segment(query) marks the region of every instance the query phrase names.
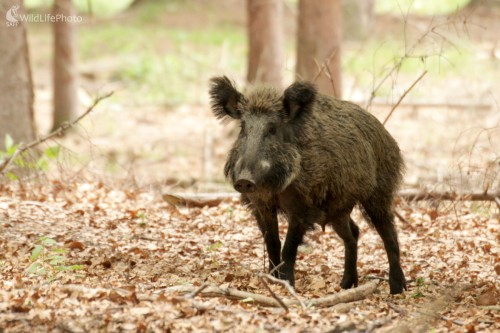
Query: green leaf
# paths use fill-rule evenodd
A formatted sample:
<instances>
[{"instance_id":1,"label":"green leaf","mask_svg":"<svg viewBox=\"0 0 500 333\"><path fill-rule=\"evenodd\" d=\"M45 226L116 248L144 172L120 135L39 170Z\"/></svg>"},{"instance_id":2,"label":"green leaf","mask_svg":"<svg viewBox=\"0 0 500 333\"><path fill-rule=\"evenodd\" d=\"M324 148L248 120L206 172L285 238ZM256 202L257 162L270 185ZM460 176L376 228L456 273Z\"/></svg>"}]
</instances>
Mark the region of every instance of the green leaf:
<instances>
[{"instance_id":1,"label":"green leaf","mask_svg":"<svg viewBox=\"0 0 500 333\"><path fill-rule=\"evenodd\" d=\"M219 242L213 244L208 247L208 251L214 251L223 245L222 242L219 241Z\"/></svg>"},{"instance_id":2,"label":"green leaf","mask_svg":"<svg viewBox=\"0 0 500 333\"><path fill-rule=\"evenodd\" d=\"M417 291L410 296L415 299L425 297L425 296L421 291Z\"/></svg>"},{"instance_id":3,"label":"green leaf","mask_svg":"<svg viewBox=\"0 0 500 333\"><path fill-rule=\"evenodd\" d=\"M33 274L37 272L42 266L43 265L39 262L35 262L28 267L27 271L29 274Z\"/></svg>"},{"instance_id":4,"label":"green leaf","mask_svg":"<svg viewBox=\"0 0 500 333\"><path fill-rule=\"evenodd\" d=\"M42 236L38 238L35 242L36 243L40 243L44 240L48 238L47 236Z\"/></svg>"},{"instance_id":5,"label":"green leaf","mask_svg":"<svg viewBox=\"0 0 500 333\"><path fill-rule=\"evenodd\" d=\"M44 246L40 245L36 245L32 251L32 253L30 259L32 261L33 261L37 260L43 251L44 250Z\"/></svg>"},{"instance_id":6,"label":"green leaf","mask_svg":"<svg viewBox=\"0 0 500 333\"><path fill-rule=\"evenodd\" d=\"M55 245L57 243L54 239L50 238L46 238L48 237L42 239L42 244L46 246L49 245Z\"/></svg>"},{"instance_id":7,"label":"green leaf","mask_svg":"<svg viewBox=\"0 0 500 333\"><path fill-rule=\"evenodd\" d=\"M72 271L81 270L85 268L85 266L83 265L73 265L69 266L59 266L55 267L56 270L63 271Z\"/></svg>"},{"instance_id":8,"label":"green leaf","mask_svg":"<svg viewBox=\"0 0 500 333\"><path fill-rule=\"evenodd\" d=\"M48 169L48 161L42 158L36 161L35 169L45 171L49 170Z\"/></svg>"},{"instance_id":9,"label":"green leaf","mask_svg":"<svg viewBox=\"0 0 500 333\"><path fill-rule=\"evenodd\" d=\"M13 139L12 138L9 134L6 134L5 137L5 145L6 151L8 151L13 147L14 143Z\"/></svg>"},{"instance_id":10,"label":"green leaf","mask_svg":"<svg viewBox=\"0 0 500 333\"><path fill-rule=\"evenodd\" d=\"M54 255L48 258L50 266L55 266L60 267L57 265L59 265L65 262L66 258L62 256L56 255Z\"/></svg>"},{"instance_id":11,"label":"green leaf","mask_svg":"<svg viewBox=\"0 0 500 333\"><path fill-rule=\"evenodd\" d=\"M24 168L26 165L26 163L24 159L20 156L16 158L13 161L14 164L22 168Z\"/></svg>"},{"instance_id":12,"label":"green leaf","mask_svg":"<svg viewBox=\"0 0 500 333\"><path fill-rule=\"evenodd\" d=\"M12 181L17 180L18 180L18 176L11 172L8 172L6 175L8 179Z\"/></svg>"},{"instance_id":13,"label":"green leaf","mask_svg":"<svg viewBox=\"0 0 500 333\"><path fill-rule=\"evenodd\" d=\"M416 280L416 285L419 286L424 286L425 282L425 279L422 277L418 277Z\"/></svg>"},{"instance_id":14,"label":"green leaf","mask_svg":"<svg viewBox=\"0 0 500 333\"><path fill-rule=\"evenodd\" d=\"M6 154L7 152L7 156L11 156L15 153L19 146L19 144L16 144L14 145L8 149L7 148Z\"/></svg>"},{"instance_id":15,"label":"green leaf","mask_svg":"<svg viewBox=\"0 0 500 333\"><path fill-rule=\"evenodd\" d=\"M48 147L44 152L45 156L50 159L56 159L58 156L60 152L60 146L58 145L50 147Z\"/></svg>"}]
</instances>

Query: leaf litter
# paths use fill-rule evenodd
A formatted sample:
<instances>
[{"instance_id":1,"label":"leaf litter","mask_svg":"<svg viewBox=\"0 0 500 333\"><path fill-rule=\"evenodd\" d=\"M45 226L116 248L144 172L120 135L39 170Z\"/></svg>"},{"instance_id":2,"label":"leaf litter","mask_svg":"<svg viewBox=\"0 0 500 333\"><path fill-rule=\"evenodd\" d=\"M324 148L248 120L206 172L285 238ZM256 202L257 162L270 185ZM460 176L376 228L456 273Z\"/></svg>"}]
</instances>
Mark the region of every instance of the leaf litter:
<instances>
[{"instance_id":1,"label":"leaf litter","mask_svg":"<svg viewBox=\"0 0 500 333\"><path fill-rule=\"evenodd\" d=\"M244 332L268 331L273 332L380 332L419 331L494 332L500 329L499 299L500 249L500 228L498 208L488 203L454 203L453 209L440 209L426 203L399 203L396 209L411 225L397 221L402 253L402 265L409 281L409 289L402 295L390 296L387 281L387 260L381 240L356 211L352 215L361 228L358 271L363 285L374 279L381 279L378 289L363 300L324 308L292 306L287 312L278 307L267 307L256 304L252 298L236 300L225 297L206 297L203 293L190 297L169 291L168 287L188 285L196 289L205 285L236 289L269 297L269 292L259 279L260 274L265 273L266 255L262 237L250 213L235 199L229 199L214 207L175 208L155 193L109 188L101 183L65 183L55 182L28 188L9 184L0 186L0 243L3 250L0 254L0 330L7 332L82 332L97 331L120 332L211 332L215 331ZM343 245L329 226L324 232L318 229L308 234L298 253L296 285L298 297L305 301L337 293L343 269ZM45 268L44 274L34 274L27 269L43 254L57 248L64 249L56 254L66 267L82 267L77 270L54 269L61 263L42 262ZM279 298L290 299L288 291L281 285L268 284ZM281 237L286 233L286 221L280 221Z\"/></svg>"}]
</instances>

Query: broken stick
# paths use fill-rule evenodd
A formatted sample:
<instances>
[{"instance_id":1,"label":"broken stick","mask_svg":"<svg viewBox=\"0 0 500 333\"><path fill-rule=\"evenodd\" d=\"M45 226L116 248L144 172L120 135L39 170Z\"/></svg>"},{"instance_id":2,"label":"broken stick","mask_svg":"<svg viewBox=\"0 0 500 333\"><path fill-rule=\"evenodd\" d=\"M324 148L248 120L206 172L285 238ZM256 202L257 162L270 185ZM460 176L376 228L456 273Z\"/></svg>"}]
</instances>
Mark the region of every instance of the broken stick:
<instances>
[{"instance_id":1,"label":"broken stick","mask_svg":"<svg viewBox=\"0 0 500 333\"><path fill-rule=\"evenodd\" d=\"M281 303L275 298L227 287L208 286L199 293L200 296L209 297L226 297L232 299L237 299L242 300L251 299L254 303L259 304L264 306L288 308L295 305L301 305L298 299L289 299L279 298ZM347 303L361 300L372 294L378 288L379 280L370 281L365 284L353 289L343 290L335 294L329 295L315 299L306 302L306 307L330 307L342 303ZM188 285L179 285L166 288L165 292L173 292L183 294L193 293L201 288Z\"/></svg>"}]
</instances>

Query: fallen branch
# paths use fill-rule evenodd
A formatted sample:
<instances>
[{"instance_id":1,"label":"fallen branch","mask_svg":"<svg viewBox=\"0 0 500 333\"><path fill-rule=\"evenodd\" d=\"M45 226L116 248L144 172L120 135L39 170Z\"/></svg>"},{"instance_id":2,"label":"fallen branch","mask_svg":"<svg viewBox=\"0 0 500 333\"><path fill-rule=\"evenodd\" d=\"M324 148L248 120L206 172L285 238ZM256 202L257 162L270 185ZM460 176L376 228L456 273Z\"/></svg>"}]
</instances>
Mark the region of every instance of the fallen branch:
<instances>
[{"instance_id":1,"label":"fallen branch","mask_svg":"<svg viewBox=\"0 0 500 333\"><path fill-rule=\"evenodd\" d=\"M287 280L282 280L275 277L269 274L262 274L261 273L260 278L265 278L272 282L280 284L284 286L288 291L298 302L303 309L306 309L306 306L297 294L293 288Z\"/></svg>"},{"instance_id":2,"label":"fallen branch","mask_svg":"<svg viewBox=\"0 0 500 333\"><path fill-rule=\"evenodd\" d=\"M463 201L495 201L495 198L500 197L500 193L487 193L482 192L472 193L442 192L429 192L421 191L407 190L405 191L400 191L397 196L401 199L408 201L438 200Z\"/></svg>"},{"instance_id":3,"label":"fallen branch","mask_svg":"<svg viewBox=\"0 0 500 333\"><path fill-rule=\"evenodd\" d=\"M226 297L232 299L237 299L242 300L251 299L255 303L265 306L276 307L282 307L287 309L291 306L300 305L300 301L296 299L285 299L270 297L239 290L234 288L224 287L210 286L201 291L199 294L205 297ZM379 281L371 281L354 289L343 290L338 293L311 300L306 303L306 307L330 307L342 303L347 303L361 300L372 294L378 288ZM192 293L199 288L187 285L179 285L164 289L164 291L185 294ZM280 300L279 302L276 298Z\"/></svg>"},{"instance_id":4,"label":"fallen branch","mask_svg":"<svg viewBox=\"0 0 500 333\"><path fill-rule=\"evenodd\" d=\"M379 284L379 281L373 280L362 285L356 288L352 289L343 290L338 293L331 295L326 296L315 299L307 303L308 307L312 306L319 307L330 307L342 303L347 303L357 301L364 299L375 292Z\"/></svg>"},{"instance_id":5,"label":"fallen branch","mask_svg":"<svg viewBox=\"0 0 500 333\"><path fill-rule=\"evenodd\" d=\"M285 311L287 311L289 310L287 306L274 292L266 282L264 277L262 275L258 277L261 282L269 292L271 295Z\"/></svg>"},{"instance_id":6,"label":"fallen branch","mask_svg":"<svg viewBox=\"0 0 500 333\"><path fill-rule=\"evenodd\" d=\"M281 306L274 298L239 290L234 288L225 287L209 286L199 293L200 295L206 297L226 297L232 299L237 299L241 300L252 299L255 303L266 306L276 307ZM163 289L167 292L174 292L182 294L191 293L198 289L188 285L179 285L170 287Z\"/></svg>"},{"instance_id":7,"label":"fallen branch","mask_svg":"<svg viewBox=\"0 0 500 333\"><path fill-rule=\"evenodd\" d=\"M193 298L195 297L205 289L208 287L208 284L204 283L204 284L199 287L199 288L194 291L190 293L185 297L189 298Z\"/></svg>"},{"instance_id":8,"label":"fallen branch","mask_svg":"<svg viewBox=\"0 0 500 333\"><path fill-rule=\"evenodd\" d=\"M429 192L417 190L404 190L397 193L397 198L407 201L443 200L462 201L494 201L500 205L500 193L482 193L484 192L470 193L444 192ZM174 206L197 207L202 207L206 206L211 207L219 205L222 201L239 199L240 194L235 192L229 192L225 193L169 193L163 194L163 199Z\"/></svg>"},{"instance_id":9,"label":"fallen branch","mask_svg":"<svg viewBox=\"0 0 500 333\"><path fill-rule=\"evenodd\" d=\"M94 100L93 104L88 107L86 111L74 120L70 122L65 122L58 128L50 133L31 142L27 144L20 145L12 155L5 160L0 165L0 174L2 174L15 158L20 155L26 151L35 147L53 138L54 137L63 135L68 129L73 128L77 124L85 117L103 100L110 97L114 92L110 92L98 97Z\"/></svg>"},{"instance_id":10,"label":"fallen branch","mask_svg":"<svg viewBox=\"0 0 500 333\"><path fill-rule=\"evenodd\" d=\"M166 193L162 195L162 196L165 201L174 206L195 207L202 207L207 206L211 207L218 206L221 202L225 200L239 198L239 194L235 193L199 193L195 194L185 193Z\"/></svg>"}]
</instances>

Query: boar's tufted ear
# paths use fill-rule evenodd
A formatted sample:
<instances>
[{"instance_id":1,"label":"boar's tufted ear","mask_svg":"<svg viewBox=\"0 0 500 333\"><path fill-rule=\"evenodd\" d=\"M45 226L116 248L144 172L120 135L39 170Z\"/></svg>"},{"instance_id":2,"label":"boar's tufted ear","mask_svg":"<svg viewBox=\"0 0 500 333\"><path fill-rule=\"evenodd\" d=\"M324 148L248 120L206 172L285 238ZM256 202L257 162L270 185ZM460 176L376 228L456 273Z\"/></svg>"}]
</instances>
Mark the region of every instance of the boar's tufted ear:
<instances>
[{"instance_id":1,"label":"boar's tufted ear","mask_svg":"<svg viewBox=\"0 0 500 333\"><path fill-rule=\"evenodd\" d=\"M211 101L211 107L212 111L217 118L221 119L227 116L237 119L241 119L241 114L237 107L238 103L244 99L243 95L236 89L231 81L225 76L215 77L210 80L210 88L209 92Z\"/></svg>"},{"instance_id":2,"label":"boar's tufted ear","mask_svg":"<svg viewBox=\"0 0 500 333\"><path fill-rule=\"evenodd\" d=\"M291 85L284 91L283 102L286 118L289 120L293 120L301 114L310 110L315 100L317 92L313 84L306 82L296 82Z\"/></svg>"}]
</instances>

